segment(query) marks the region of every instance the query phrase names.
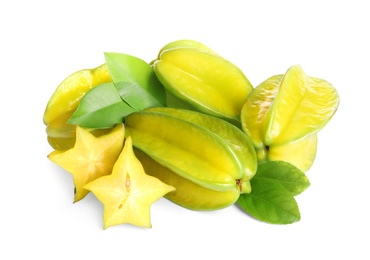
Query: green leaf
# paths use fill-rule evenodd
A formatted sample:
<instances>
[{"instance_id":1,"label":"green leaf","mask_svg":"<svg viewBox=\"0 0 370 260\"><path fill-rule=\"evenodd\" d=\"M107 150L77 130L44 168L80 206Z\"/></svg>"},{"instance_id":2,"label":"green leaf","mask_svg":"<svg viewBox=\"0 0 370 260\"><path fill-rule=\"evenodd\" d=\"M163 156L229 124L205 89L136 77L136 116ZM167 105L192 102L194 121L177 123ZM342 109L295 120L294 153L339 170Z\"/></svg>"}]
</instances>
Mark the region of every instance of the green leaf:
<instances>
[{"instance_id":1,"label":"green leaf","mask_svg":"<svg viewBox=\"0 0 370 260\"><path fill-rule=\"evenodd\" d=\"M256 175L251 180L252 193L241 194L237 202L238 205L246 212L257 219L268 223L279 224L287 224L299 221L300 219L300 214L298 206L294 196L303 192L310 184L308 179L303 172L293 165L287 162L281 161L272 161L260 164L259 163Z\"/></svg>"},{"instance_id":2,"label":"green leaf","mask_svg":"<svg viewBox=\"0 0 370 260\"><path fill-rule=\"evenodd\" d=\"M237 202L238 205L247 213L257 219L272 224L290 224L300 220L300 214L298 206L293 195L278 182L266 181L262 179L256 179L254 178L251 180L252 192L248 194L248 193L241 194Z\"/></svg>"},{"instance_id":3,"label":"green leaf","mask_svg":"<svg viewBox=\"0 0 370 260\"><path fill-rule=\"evenodd\" d=\"M150 107L159 106L166 106L166 97L164 88L156 76L151 65L136 57L120 53L105 53L105 60L113 81L120 90L121 98L138 110L143 109L143 104ZM123 91L123 86L130 88L131 90ZM145 102L140 102L141 98L145 100ZM137 92L139 94L135 96Z\"/></svg>"},{"instance_id":4,"label":"green leaf","mask_svg":"<svg viewBox=\"0 0 370 260\"><path fill-rule=\"evenodd\" d=\"M114 84L119 94L123 100L136 110L138 111L143 110L146 108L157 107L161 107L162 105L151 95L144 89L137 85L137 83L133 82L119 82Z\"/></svg>"},{"instance_id":5,"label":"green leaf","mask_svg":"<svg viewBox=\"0 0 370 260\"><path fill-rule=\"evenodd\" d=\"M269 162L260 164L258 167L258 174L256 174L255 178L273 181L281 184L289 191L294 195L297 195L301 193L309 187L310 183L305 173L293 165L287 162L281 161L271 161Z\"/></svg>"},{"instance_id":6,"label":"green leaf","mask_svg":"<svg viewBox=\"0 0 370 260\"><path fill-rule=\"evenodd\" d=\"M68 121L69 124L79 125L83 127L92 128L106 128L113 127L115 124L123 122L123 118L129 114L136 111L122 100L113 83L108 83L106 84L102 84L88 91L81 100L77 109Z\"/></svg>"}]
</instances>

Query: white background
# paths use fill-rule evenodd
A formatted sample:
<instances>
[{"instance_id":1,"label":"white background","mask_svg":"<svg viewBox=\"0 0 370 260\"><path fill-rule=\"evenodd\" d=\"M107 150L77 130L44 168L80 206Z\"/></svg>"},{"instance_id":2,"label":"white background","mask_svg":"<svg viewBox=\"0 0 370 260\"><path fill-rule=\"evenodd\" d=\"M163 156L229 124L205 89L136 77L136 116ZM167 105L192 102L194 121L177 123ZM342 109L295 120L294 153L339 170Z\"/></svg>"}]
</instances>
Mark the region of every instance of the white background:
<instances>
[{"instance_id":1,"label":"white background","mask_svg":"<svg viewBox=\"0 0 370 260\"><path fill-rule=\"evenodd\" d=\"M236 1L232 0L194 1L137 0L133 1L25 1L16 0L0 2L0 93L1 133L0 226L0 259L225 259L370 259L369 238L370 231L369 198L369 119L370 73L369 8L365 1ZM127 225L122 225L102 230L102 205L92 194L73 205L73 181L71 175L50 162L46 157L52 150L47 142L42 117L47 102L57 86L63 79L76 70L95 67L105 62L103 52L120 52L136 56L149 62L154 59L162 46L171 41L185 38L200 41L240 67L255 86L272 75L284 73L292 64L300 64L308 75L323 78L332 83L338 90L341 98L340 106L335 116L319 134L319 147L314 165L307 174L312 185L297 198L302 216L301 222L290 225L271 225L259 222L234 207L212 212L196 212L183 209L162 198L151 206L152 229L145 229Z\"/></svg>"}]
</instances>

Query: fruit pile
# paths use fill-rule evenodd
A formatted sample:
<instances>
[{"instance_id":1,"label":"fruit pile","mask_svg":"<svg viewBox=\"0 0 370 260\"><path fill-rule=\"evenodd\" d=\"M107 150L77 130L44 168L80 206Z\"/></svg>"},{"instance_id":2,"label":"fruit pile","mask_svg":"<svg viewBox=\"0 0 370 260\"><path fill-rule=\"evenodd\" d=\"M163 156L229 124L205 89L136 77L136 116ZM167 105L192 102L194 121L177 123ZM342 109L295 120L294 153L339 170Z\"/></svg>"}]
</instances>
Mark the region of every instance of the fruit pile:
<instances>
[{"instance_id":1,"label":"fruit pile","mask_svg":"<svg viewBox=\"0 0 370 260\"><path fill-rule=\"evenodd\" d=\"M80 201L91 191L104 206L104 228L125 223L151 228L150 206L160 198L164 197L180 206L193 210L216 210L235 205L254 218L268 223L287 224L300 221L300 213L295 197L309 187L310 183L305 174L313 164L317 148L317 134L332 118L339 106L339 96L335 88L327 81L306 75L300 66L296 65L289 68L285 74L274 75L254 88L240 68L203 44L190 40L179 40L167 44L160 50L157 58L149 63L130 55L119 53L105 53L106 63L96 68L77 71L66 78L58 87L47 103L43 118L49 143L54 150L47 157L73 175L74 185L74 202Z\"/></svg>"}]
</instances>

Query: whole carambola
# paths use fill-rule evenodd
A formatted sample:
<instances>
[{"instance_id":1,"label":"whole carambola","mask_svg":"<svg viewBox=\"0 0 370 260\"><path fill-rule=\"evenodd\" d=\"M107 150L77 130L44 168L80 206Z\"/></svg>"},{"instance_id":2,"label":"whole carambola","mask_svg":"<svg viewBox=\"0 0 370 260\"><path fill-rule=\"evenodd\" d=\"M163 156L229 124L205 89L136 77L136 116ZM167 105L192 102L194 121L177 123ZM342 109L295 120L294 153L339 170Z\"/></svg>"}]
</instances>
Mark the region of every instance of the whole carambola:
<instances>
[{"instance_id":1,"label":"whole carambola","mask_svg":"<svg viewBox=\"0 0 370 260\"><path fill-rule=\"evenodd\" d=\"M125 120L126 136L131 136L135 148L146 154L149 158L142 159L143 166L147 168L146 172L177 188L176 192L171 192L167 197L176 203L187 208L208 210L222 208L234 203L241 193L247 193L251 191L250 180L255 174L257 167L257 159L252 143L242 131L233 125L221 119L198 112L174 108L163 107L159 108L152 108L130 114Z\"/></svg>"},{"instance_id":2,"label":"whole carambola","mask_svg":"<svg viewBox=\"0 0 370 260\"><path fill-rule=\"evenodd\" d=\"M248 135L254 144L259 162L281 160L289 162L303 171L309 170L312 165L315 158L317 147L317 134L331 119L334 115L339 105L339 95L335 87L325 80L306 75L301 66L295 65L289 68L286 73L272 76L257 86L249 96L242 109L241 114L241 123L243 131Z\"/></svg>"},{"instance_id":3,"label":"whole carambola","mask_svg":"<svg viewBox=\"0 0 370 260\"><path fill-rule=\"evenodd\" d=\"M235 122L240 122L240 112L243 105L248 96L253 89L252 85L242 71L234 64L222 57L206 46L195 41L189 40L179 40L165 45L160 51L157 59L152 62L154 71L166 90L168 106L185 108L199 111Z\"/></svg>"},{"instance_id":4,"label":"whole carambola","mask_svg":"<svg viewBox=\"0 0 370 260\"><path fill-rule=\"evenodd\" d=\"M135 156L138 158L146 173L157 178L163 182L176 188L174 191L167 193L164 197L181 206L193 210L214 210L221 209L234 204L240 196L240 190L238 186L226 191L217 191L203 187L175 173L166 167L165 167L154 160L149 156L143 152L135 148Z\"/></svg>"},{"instance_id":5,"label":"whole carambola","mask_svg":"<svg viewBox=\"0 0 370 260\"><path fill-rule=\"evenodd\" d=\"M111 82L112 80L106 64L103 64L93 69L85 69L74 72L62 81L49 100L44 112L43 121L46 126L46 131L49 144L55 149L60 150L66 150L72 148L75 142L75 138L76 126L74 125L67 124L68 120L77 108L83 96L91 89L103 83ZM100 135L100 133L106 133L109 131L103 130L93 130L94 134Z\"/></svg>"}]
</instances>

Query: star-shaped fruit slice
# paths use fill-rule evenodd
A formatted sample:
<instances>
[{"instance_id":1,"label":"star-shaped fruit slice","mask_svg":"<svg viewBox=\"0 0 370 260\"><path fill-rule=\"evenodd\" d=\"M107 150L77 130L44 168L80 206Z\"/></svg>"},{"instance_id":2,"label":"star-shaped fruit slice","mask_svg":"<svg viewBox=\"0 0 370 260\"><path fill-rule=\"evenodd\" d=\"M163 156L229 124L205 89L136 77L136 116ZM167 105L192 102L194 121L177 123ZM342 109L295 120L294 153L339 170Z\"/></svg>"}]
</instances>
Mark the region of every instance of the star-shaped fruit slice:
<instances>
[{"instance_id":1,"label":"star-shaped fruit slice","mask_svg":"<svg viewBox=\"0 0 370 260\"><path fill-rule=\"evenodd\" d=\"M75 192L74 203L84 198L89 192L89 190L85 189L84 185L102 176L110 174L116 161L122 150L124 142L124 128L123 124L118 124L108 133L102 136L96 137L87 130L79 126L76 127L76 142L73 148L64 151L56 150L50 153L48 157L51 161L60 166L73 175L75 188Z\"/></svg>"},{"instance_id":2,"label":"star-shaped fruit slice","mask_svg":"<svg viewBox=\"0 0 370 260\"><path fill-rule=\"evenodd\" d=\"M159 199L169 192L175 190L175 188L162 182L161 180L146 174L140 162L136 157L133 150L131 137L127 137L124 147L120 155L115 164L111 175L104 176L93 181L84 186L91 191L104 206L104 211L103 215L104 223L103 228L105 229L109 227L125 223L137 226L151 228L150 213L150 206Z\"/></svg>"}]
</instances>

